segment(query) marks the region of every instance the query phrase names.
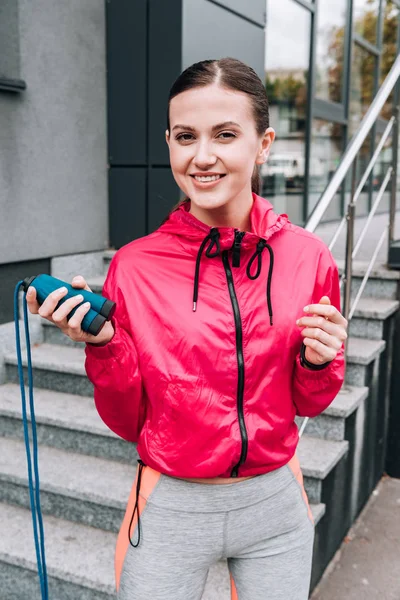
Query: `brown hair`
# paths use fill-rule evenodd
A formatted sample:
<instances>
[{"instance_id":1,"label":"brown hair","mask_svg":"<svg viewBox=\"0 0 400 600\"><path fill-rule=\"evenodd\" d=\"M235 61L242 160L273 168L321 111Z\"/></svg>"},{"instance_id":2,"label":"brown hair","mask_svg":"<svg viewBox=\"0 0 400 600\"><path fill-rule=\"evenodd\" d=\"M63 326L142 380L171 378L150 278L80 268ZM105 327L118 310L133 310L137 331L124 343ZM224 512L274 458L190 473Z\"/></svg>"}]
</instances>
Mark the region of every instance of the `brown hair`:
<instances>
[{"instance_id":1,"label":"brown hair","mask_svg":"<svg viewBox=\"0 0 400 600\"><path fill-rule=\"evenodd\" d=\"M230 57L217 60L205 60L192 65L182 72L171 87L168 101L167 124L168 131L170 131L170 122L169 115L170 103L173 98L183 92L198 87L202 87L216 83L224 88L245 93L250 97L257 133L261 136L269 126L269 105L265 88L261 80L253 69L239 60ZM259 195L261 186L261 181L258 166L255 165L251 181L252 191ZM184 200L171 210L176 209Z\"/></svg>"}]
</instances>

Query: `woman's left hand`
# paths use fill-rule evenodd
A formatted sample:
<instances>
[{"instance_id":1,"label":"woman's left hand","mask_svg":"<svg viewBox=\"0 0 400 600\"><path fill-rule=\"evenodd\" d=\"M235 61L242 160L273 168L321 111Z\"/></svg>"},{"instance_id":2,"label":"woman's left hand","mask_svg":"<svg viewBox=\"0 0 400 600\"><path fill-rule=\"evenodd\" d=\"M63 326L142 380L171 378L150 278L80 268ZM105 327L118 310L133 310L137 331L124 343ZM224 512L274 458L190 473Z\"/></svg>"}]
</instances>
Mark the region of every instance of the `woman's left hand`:
<instances>
[{"instance_id":1,"label":"woman's left hand","mask_svg":"<svg viewBox=\"0 0 400 600\"><path fill-rule=\"evenodd\" d=\"M347 332L348 322L338 310L331 304L329 296L323 296L318 304L312 304L307 307L304 307L303 311L314 314L311 316L303 316L295 322L299 326L305 326L301 333L305 347L306 345L305 355L306 359L313 364L319 365L333 360L341 348L343 343L348 337Z\"/></svg>"}]
</instances>

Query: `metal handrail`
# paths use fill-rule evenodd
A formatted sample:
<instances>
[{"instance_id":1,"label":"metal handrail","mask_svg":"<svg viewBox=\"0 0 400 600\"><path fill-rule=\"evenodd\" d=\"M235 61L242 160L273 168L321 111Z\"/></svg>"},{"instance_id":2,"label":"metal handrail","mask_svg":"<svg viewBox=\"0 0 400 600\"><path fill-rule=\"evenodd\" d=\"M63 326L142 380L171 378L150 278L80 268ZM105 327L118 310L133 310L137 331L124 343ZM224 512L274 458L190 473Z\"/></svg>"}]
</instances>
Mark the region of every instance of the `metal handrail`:
<instances>
[{"instance_id":1,"label":"metal handrail","mask_svg":"<svg viewBox=\"0 0 400 600\"><path fill-rule=\"evenodd\" d=\"M399 109L395 106L393 115L389 121L378 145L356 189L356 164L358 152L378 119L387 99L398 81L400 76L400 54L399 54L378 93L361 122L357 131L350 142L343 156L335 173L314 209L305 226L306 230L313 232L319 224L324 214L350 169L353 168L352 183L352 191L347 214L341 221L336 232L329 245L329 250L333 248L346 222L347 222L346 263L340 283L340 290L344 282L344 304L343 313L348 322L352 319L355 311L386 235L389 234L389 247L394 235L394 223L396 207L397 166L399 131ZM350 309L350 294L352 278L352 262L359 250L367 230L388 186L390 179L392 179L389 224L382 234L368 266L355 299ZM368 178L392 130L392 165L387 171L375 201L371 209L366 223L354 248L354 233L355 205ZM301 438L310 417L305 417L298 434ZM348 337L345 343L345 362L347 359ZM349 390L344 385L344 391Z\"/></svg>"},{"instance_id":2,"label":"metal handrail","mask_svg":"<svg viewBox=\"0 0 400 600\"><path fill-rule=\"evenodd\" d=\"M347 174L357 154L379 116L384 106L386 101L397 82L400 75L400 53L396 59L384 82L380 88L375 98L361 122L357 131L351 140L343 156L335 173L314 209L307 222L304 228L309 231L313 232L319 224L325 212Z\"/></svg>"}]
</instances>

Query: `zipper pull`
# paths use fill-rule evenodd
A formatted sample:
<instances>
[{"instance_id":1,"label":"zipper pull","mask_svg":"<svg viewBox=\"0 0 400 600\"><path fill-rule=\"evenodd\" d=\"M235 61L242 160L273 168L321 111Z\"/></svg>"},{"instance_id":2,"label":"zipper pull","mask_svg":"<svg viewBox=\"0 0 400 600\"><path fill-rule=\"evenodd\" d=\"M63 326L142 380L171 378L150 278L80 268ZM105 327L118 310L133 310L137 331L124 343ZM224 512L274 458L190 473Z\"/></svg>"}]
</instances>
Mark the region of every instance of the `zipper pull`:
<instances>
[{"instance_id":1,"label":"zipper pull","mask_svg":"<svg viewBox=\"0 0 400 600\"><path fill-rule=\"evenodd\" d=\"M245 232L241 232L237 230L235 230L235 235L233 247L232 264L233 267L239 267L240 265L240 250L242 241L245 234Z\"/></svg>"}]
</instances>

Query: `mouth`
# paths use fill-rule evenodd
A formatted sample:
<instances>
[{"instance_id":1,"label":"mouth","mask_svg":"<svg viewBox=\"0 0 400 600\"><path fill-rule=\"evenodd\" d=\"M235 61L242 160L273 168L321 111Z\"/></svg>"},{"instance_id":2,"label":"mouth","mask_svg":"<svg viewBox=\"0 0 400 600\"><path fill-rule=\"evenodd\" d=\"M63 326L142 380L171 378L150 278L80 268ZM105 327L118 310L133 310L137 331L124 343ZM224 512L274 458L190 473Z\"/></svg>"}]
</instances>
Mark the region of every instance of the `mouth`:
<instances>
[{"instance_id":1,"label":"mouth","mask_svg":"<svg viewBox=\"0 0 400 600\"><path fill-rule=\"evenodd\" d=\"M189 176L191 176L196 186L201 187L210 187L215 185L225 177L225 174L217 174L203 175L193 174Z\"/></svg>"}]
</instances>

